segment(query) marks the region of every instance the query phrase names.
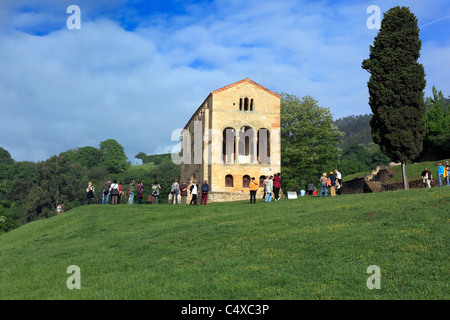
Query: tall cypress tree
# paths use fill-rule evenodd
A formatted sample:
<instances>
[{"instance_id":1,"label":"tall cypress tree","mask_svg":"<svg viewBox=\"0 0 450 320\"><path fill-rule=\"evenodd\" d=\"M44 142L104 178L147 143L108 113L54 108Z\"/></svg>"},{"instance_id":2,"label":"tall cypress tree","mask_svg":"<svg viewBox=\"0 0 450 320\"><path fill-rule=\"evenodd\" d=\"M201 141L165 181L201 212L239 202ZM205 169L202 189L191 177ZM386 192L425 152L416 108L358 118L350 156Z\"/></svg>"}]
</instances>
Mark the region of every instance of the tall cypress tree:
<instances>
[{"instance_id":1,"label":"tall cypress tree","mask_svg":"<svg viewBox=\"0 0 450 320\"><path fill-rule=\"evenodd\" d=\"M406 170L406 162L419 156L423 148L423 139L426 132L424 119L425 107L423 102L424 90L426 85L424 67L417 61L420 56L421 42L419 35L418 21L414 14L410 12L409 8L396 6L387 11L381 23L381 27L370 49L370 58L363 61L362 68L372 73L368 84L370 98L369 102L373 115L370 123L373 141L380 146L381 151L395 161L402 162L402 169L404 188L408 190L409 186Z\"/></svg>"}]
</instances>

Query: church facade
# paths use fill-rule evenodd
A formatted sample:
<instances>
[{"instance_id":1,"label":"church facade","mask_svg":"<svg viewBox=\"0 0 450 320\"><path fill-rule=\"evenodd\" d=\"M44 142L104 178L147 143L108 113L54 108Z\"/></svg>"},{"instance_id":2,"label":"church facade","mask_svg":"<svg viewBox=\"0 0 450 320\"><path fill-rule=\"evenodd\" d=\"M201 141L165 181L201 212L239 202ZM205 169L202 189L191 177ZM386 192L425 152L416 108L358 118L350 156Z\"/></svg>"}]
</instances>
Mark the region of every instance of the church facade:
<instances>
[{"instance_id":1,"label":"church facade","mask_svg":"<svg viewBox=\"0 0 450 320\"><path fill-rule=\"evenodd\" d=\"M189 120L183 130L181 140L181 179L190 184L195 180L201 185L205 179L210 186L208 201L215 202L244 199L249 199L249 182L253 176L260 185L258 194L262 196L262 181L264 176L271 176L281 171L280 131L280 95L275 93L247 78L211 92Z\"/></svg>"}]
</instances>

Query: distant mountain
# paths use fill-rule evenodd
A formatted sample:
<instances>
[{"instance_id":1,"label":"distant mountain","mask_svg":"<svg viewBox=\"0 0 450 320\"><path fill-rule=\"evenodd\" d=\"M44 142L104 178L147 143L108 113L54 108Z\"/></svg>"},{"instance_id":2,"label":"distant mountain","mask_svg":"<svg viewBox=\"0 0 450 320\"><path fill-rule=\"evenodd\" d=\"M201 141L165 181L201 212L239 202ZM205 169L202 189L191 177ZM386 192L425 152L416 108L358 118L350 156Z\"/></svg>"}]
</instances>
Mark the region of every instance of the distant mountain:
<instances>
[{"instance_id":1,"label":"distant mountain","mask_svg":"<svg viewBox=\"0 0 450 320\"><path fill-rule=\"evenodd\" d=\"M370 120L372 116L370 113L365 115L353 115L338 119L334 121L334 125L338 127L339 131L346 133L342 142L339 146L341 149L345 149L355 143L360 144L367 147L373 142L371 134Z\"/></svg>"}]
</instances>

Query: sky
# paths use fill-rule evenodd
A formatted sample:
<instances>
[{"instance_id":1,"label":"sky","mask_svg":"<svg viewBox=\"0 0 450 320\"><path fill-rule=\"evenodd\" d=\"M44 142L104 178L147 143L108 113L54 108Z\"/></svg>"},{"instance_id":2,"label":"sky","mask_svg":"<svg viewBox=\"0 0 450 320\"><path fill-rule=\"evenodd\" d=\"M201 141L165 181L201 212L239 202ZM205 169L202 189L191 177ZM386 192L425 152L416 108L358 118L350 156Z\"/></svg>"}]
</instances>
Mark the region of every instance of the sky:
<instances>
[{"instance_id":1,"label":"sky","mask_svg":"<svg viewBox=\"0 0 450 320\"><path fill-rule=\"evenodd\" d=\"M367 84L370 74L361 68L362 61L367 58L378 29L371 28L378 14L368 8L373 5L380 9L380 15L396 5L409 7L418 19L422 44L420 62L424 65L427 83L424 96L431 96L432 85L442 91L445 97L450 96L450 0L373 0L369 1L317 0L206 0L202 1L156 0L0 0L0 146L9 151L15 161L43 161L68 150L88 146L99 147L100 142L112 138L123 146L128 159L133 165L141 162L134 157L139 153L156 154L171 152L178 143L172 134L182 128L211 91L247 78L277 93L288 93L299 97L312 96L321 107L329 108L335 119L352 115L371 114ZM81 11L66 11L72 5L76 5Z\"/></svg>"}]
</instances>

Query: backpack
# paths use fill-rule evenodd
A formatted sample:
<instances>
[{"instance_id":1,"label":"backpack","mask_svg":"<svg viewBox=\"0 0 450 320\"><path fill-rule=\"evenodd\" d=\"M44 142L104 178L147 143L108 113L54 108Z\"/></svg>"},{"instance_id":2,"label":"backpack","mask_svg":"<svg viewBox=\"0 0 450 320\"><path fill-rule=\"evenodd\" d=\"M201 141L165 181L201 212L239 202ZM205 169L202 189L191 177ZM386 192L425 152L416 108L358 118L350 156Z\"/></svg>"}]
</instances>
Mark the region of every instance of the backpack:
<instances>
[{"instance_id":1,"label":"backpack","mask_svg":"<svg viewBox=\"0 0 450 320\"><path fill-rule=\"evenodd\" d=\"M329 178L327 178L326 186L329 187L331 187L331 179Z\"/></svg>"},{"instance_id":2,"label":"backpack","mask_svg":"<svg viewBox=\"0 0 450 320\"><path fill-rule=\"evenodd\" d=\"M209 190L209 188L207 184L203 184L202 187L202 192L208 192Z\"/></svg>"},{"instance_id":3,"label":"backpack","mask_svg":"<svg viewBox=\"0 0 450 320\"><path fill-rule=\"evenodd\" d=\"M111 184L110 184L107 182L106 182L103 187L104 191L103 191L106 196L109 192L109 187L110 189Z\"/></svg>"},{"instance_id":4,"label":"backpack","mask_svg":"<svg viewBox=\"0 0 450 320\"><path fill-rule=\"evenodd\" d=\"M158 192L158 186L156 185L152 185L152 192L153 194L157 194Z\"/></svg>"}]
</instances>

